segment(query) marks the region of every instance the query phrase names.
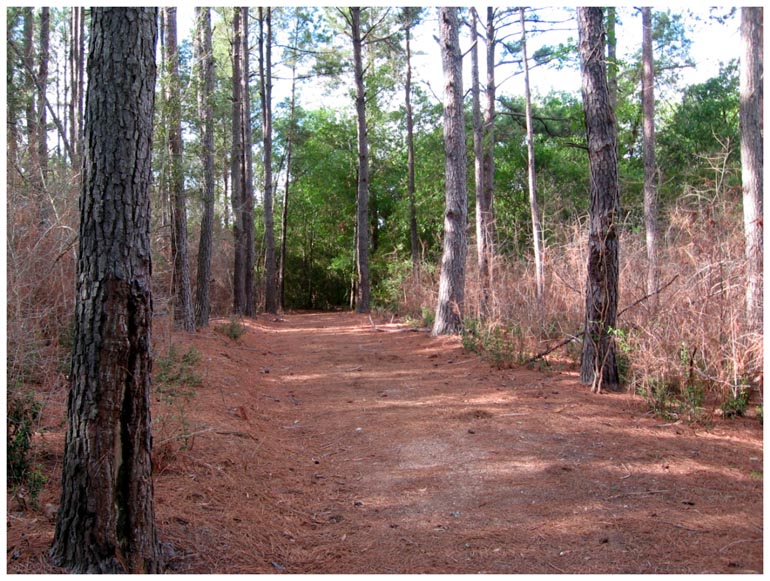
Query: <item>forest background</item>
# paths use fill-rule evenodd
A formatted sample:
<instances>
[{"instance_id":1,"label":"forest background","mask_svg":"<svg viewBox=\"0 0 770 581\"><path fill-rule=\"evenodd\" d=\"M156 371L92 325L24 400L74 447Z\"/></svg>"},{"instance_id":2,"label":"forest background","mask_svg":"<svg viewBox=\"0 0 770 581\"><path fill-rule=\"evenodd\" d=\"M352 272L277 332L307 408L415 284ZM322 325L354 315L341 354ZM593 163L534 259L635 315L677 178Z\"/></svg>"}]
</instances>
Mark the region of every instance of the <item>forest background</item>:
<instances>
[{"instance_id":1,"label":"forest background","mask_svg":"<svg viewBox=\"0 0 770 581\"><path fill-rule=\"evenodd\" d=\"M656 185L659 208L658 287L648 288L642 135L640 16L635 8L615 10L619 52L609 63L616 77L620 189L622 213L619 323L614 331L623 383L663 414L698 422L710 400L726 415L751 412L761 416L762 327L745 315L747 268L743 227L739 125L739 12L734 9L654 11ZM464 344L501 366L579 358L584 309L588 197L588 174L573 10L526 10L524 19L532 84L549 79L532 97L532 138L540 235L533 234L523 74L521 12L515 8L494 10L497 83L494 123L494 250L490 288L484 290L474 252L468 252ZM247 26L252 65L248 86L253 198L251 293L258 309L265 307L267 269L285 267L285 291L278 296L284 309L353 308L357 301L356 244L357 139L350 38L344 15L332 7L284 7L272 10L273 99L265 99L266 20L253 7ZM7 38L6 227L6 353L9 415L35 416L34 392L65 385L72 344L73 284L76 261L84 54L87 11L66 8L36 9L9 8L5 13ZM444 206L444 161L441 89L433 74L438 71L435 10L426 8L408 16L398 8L362 10L365 38L365 81L371 176L368 216L372 309L425 326L432 325L438 284ZM209 307L212 315L233 315L236 216L233 204L233 9L212 8L213 91L205 95L193 35L195 16L182 10L176 73L165 36L159 46L160 77L157 85L152 237L155 314L173 316L180 302L174 264L180 239L174 219L182 202L188 265L197 265L205 212L202 96L212 97L214 187ZM410 103L414 113L414 196L409 196L404 95L407 65L404 37L406 19L423 28L421 45L415 47ZM695 30L702 30L721 58L715 68L696 61ZM171 120L179 115L183 150L174 150ZM544 280L540 291L534 254L538 237ZM278 243L273 266L269 265L271 221ZM474 208L474 171L468 171L471 216ZM460 39L464 52L472 47L467 24ZM466 96L467 127L472 127L471 98ZM266 119L272 127L272 140L265 149ZM417 245L409 231L413 208ZM475 158L468 131L469 167ZM266 188L275 195L266 213ZM540 355L557 344L563 347L546 357ZM466 90L471 85L466 53ZM192 276L191 295L200 287Z\"/></svg>"}]
</instances>

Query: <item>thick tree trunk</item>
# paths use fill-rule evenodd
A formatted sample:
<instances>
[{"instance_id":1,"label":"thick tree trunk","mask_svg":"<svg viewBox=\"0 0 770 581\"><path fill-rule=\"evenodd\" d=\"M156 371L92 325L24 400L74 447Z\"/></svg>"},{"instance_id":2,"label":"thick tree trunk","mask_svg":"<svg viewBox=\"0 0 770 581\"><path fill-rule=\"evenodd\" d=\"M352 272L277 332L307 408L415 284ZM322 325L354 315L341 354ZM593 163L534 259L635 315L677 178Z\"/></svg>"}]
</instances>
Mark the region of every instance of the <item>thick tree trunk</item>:
<instances>
[{"instance_id":1,"label":"thick tree trunk","mask_svg":"<svg viewBox=\"0 0 770 581\"><path fill-rule=\"evenodd\" d=\"M212 49L211 8L196 8L197 21L196 54L200 77L198 99L198 110L202 128L202 160L204 178L203 189L203 207L197 263L197 276L195 310L196 323L198 327L208 326L210 314L210 288L214 214L214 119L213 114L214 72L214 59Z\"/></svg>"},{"instance_id":2,"label":"thick tree trunk","mask_svg":"<svg viewBox=\"0 0 770 581\"><path fill-rule=\"evenodd\" d=\"M607 30L606 36L607 42L607 67L608 85L610 96L610 101L613 111L617 111L617 101L618 85L617 76L618 66L617 59L616 8L612 7L606 8Z\"/></svg>"},{"instance_id":3,"label":"thick tree trunk","mask_svg":"<svg viewBox=\"0 0 770 581\"><path fill-rule=\"evenodd\" d=\"M355 80L358 145L358 177L357 200L356 229L356 259L358 278L356 297L356 312L365 313L369 311L370 293L369 250L369 227L368 223L369 207L369 150L366 120L366 101L362 55L362 41L360 27L360 8L350 8L351 15Z\"/></svg>"},{"instance_id":4,"label":"thick tree trunk","mask_svg":"<svg viewBox=\"0 0 770 581\"><path fill-rule=\"evenodd\" d=\"M243 176L243 199L242 204L243 220L244 276L245 303L244 314L251 316L256 316L255 252L254 211L254 195L251 108L250 89L250 65L248 36L249 24L249 7L241 7L241 36L242 86Z\"/></svg>"},{"instance_id":5,"label":"thick tree trunk","mask_svg":"<svg viewBox=\"0 0 770 581\"><path fill-rule=\"evenodd\" d=\"M657 174L655 152L655 129L654 68L652 34L652 17L651 8L643 6L642 11L643 30L642 51L643 70L642 75L643 148L644 180L644 215L648 264L647 269L647 294L650 295L653 307L657 307L658 301L657 289L659 284L658 263L657 259L658 209L658 199L656 181Z\"/></svg>"},{"instance_id":6,"label":"thick tree trunk","mask_svg":"<svg viewBox=\"0 0 770 581\"><path fill-rule=\"evenodd\" d=\"M233 276L233 313L238 314L246 314L246 281L245 277L246 263L244 224L243 192L244 188L243 162L244 156L243 133L242 61L241 54L241 8L233 8L232 78L232 140L231 163L231 194L233 214L234 255Z\"/></svg>"},{"instance_id":7,"label":"thick tree trunk","mask_svg":"<svg viewBox=\"0 0 770 581\"><path fill-rule=\"evenodd\" d=\"M276 293L276 261L273 208L272 165L272 107L271 103L272 95L272 40L271 9L259 8L261 41L260 46L260 74L262 93L263 138L264 172L264 201L263 205L265 234L265 311L269 313L276 313L278 309L278 303ZM267 34L263 35L263 22Z\"/></svg>"},{"instance_id":8,"label":"thick tree trunk","mask_svg":"<svg viewBox=\"0 0 770 581\"><path fill-rule=\"evenodd\" d=\"M174 301L173 318L175 327L188 331L195 331L195 325L191 285L187 236L186 195L184 187L183 149L182 134L179 71L177 40L177 24L176 7L164 7L165 16L166 62L168 78L165 102L168 113L169 151L171 166L171 174L169 184L171 190L172 232L171 246L173 265L173 276Z\"/></svg>"},{"instance_id":9,"label":"thick tree trunk","mask_svg":"<svg viewBox=\"0 0 770 581\"><path fill-rule=\"evenodd\" d=\"M603 47L603 17L601 8L578 8L579 48L582 72L582 88L590 170L590 213L586 294L585 332L581 363L581 381L598 393L604 389L614 391L620 389L612 331L615 327L618 301L619 239L618 227L619 213L619 198L617 164L617 127L610 101Z\"/></svg>"},{"instance_id":10,"label":"thick tree trunk","mask_svg":"<svg viewBox=\"0 0 770 581\"><path fill-rule=\"evenodd\" d=\"M740 119L744 222L747 266L746 273L746 314L749 330L762 332L763 312L763 109L763 7L742 7L741 28L743 50L740 81L741 89Z\"/></svg>"},{"instance_id":11,"label":"thick tree trunk","mask_svg":"<svg viewBox=\"0 0 770 581\"><path fill-rule=\"evenodd\" d=\"M151 330L152 312L149 190L152 174L151 166L157 27L157 9L119 8L95 8L93 12L88 68L89 78L85 123L86 145L82 196L75 321L75 338L68 409L68 425L62 473L62 493L51 555L56 564L76 573L159 573L162 567L154 520L150 420Z\"/></svg>"},{"instance_id":12,"label":"thick tree trunk","mask_svg":"<svg viewBox=\"0 0 770 581\"><path fill-rule=\"evenodd\" d=\"M457 8L439 8L440 40L444 78L444 137L446 157L444 240L438 298L432 335L455 334L462 332L463 322L465 271L465 263L467 252L467 201L466 166L467 158L463 109L462 63L459 42Z\"/></svg>"},{"instance_id":13,"label":"thick tree trunk","mask_svg":"<svg viewBox=\"0 0 770 581\"><path fill-rule=\"evenodd\" d=\"M535 166L534 135L532 119L532 110L526 37L525 8L520 9L522 59L524 70L526 130L527 134L528 170L528 182L531 222L533 238L533 249L536 279L536 295L538 307L540 314L544 313L545 299L545 287L543 257L543 237L537 198L537 186Z\"/></svg>"}]
</instances>

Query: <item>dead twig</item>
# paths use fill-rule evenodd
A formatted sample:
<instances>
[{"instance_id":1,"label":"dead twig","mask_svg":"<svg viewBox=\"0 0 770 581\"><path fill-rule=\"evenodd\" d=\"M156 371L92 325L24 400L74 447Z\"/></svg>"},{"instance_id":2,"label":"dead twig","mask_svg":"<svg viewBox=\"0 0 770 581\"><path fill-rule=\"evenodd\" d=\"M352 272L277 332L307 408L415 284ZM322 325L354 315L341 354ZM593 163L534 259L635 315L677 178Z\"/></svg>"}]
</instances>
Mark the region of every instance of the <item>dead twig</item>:
<instances>
[{"instance_id":1,"label":"dead twig","mask_svg":"<svg viewBox=\"0 0 770 581\"><path fill-rule=\"evenodd\" d=\"M632 492L619 494L608 497L605 500L617 499L618 498L634 496L640 496L657 494L666 493L670 492L670 490L649 490L651 491Z\"/></svg>"}]
</instances>

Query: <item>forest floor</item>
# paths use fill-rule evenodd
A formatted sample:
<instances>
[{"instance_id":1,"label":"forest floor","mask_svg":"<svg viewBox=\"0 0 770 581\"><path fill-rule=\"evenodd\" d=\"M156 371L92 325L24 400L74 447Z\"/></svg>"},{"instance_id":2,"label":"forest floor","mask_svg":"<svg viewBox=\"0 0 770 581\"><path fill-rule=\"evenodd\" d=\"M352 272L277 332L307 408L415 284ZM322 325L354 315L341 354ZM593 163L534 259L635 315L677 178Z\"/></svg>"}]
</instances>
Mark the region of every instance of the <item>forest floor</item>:
<instances>
[{"instance_id":1,"label":"forest floor","mask_svg":"<svg viewBox=\"0 0 770 581\"><path fill-rule=\"evenodd\" d=\"M670 422L650 414L641 398L628 394L592 395L569 370L496 369L464 350L458 338L431 338L426 332L349 313L299 313L244 320L245 332L237 341L220 332L228 320L213 321L211 328L189 335L155 329L157 357L182 358L193 346L201 358L193 368L200 381L193 388L155 381L153 400L156 518L170 573L756 573L763 572L763 431L757 419L713 420L709 426ZM20 510L18 501L8 494L7 566L10 573L57 573L47 559L58 497L66 402L63 393L46 401L44 428L34 441L49 481L41 493L39 510Z\"/></svg>"}]
</instances>

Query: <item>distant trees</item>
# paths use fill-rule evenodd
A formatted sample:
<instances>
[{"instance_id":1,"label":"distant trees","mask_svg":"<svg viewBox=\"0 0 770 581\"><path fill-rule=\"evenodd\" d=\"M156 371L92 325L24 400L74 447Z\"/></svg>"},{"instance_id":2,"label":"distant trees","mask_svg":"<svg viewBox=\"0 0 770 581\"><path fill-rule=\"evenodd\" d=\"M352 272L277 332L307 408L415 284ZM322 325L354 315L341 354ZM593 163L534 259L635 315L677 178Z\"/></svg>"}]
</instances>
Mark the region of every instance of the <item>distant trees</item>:
<instances>
[{"instance_id":1,"label":"distant trees","mask_svg":"<svg viewBox=\"0 0 770 581\"><path fill-rule=\"evenodd\" d=\"M467 240L466 236L467 218L466 152L463 101L462 64L459 40L457 8L438 8L442 64L444 75L444 139L446 160L445 165L445 191L444 236L438 297L432 335L454 334L462 332L465 285L465 262L467 251Z\"/></svg>"},{"instance_id":2,"label":"distant trees","mask_svg":"<svg viewBox=\"0 0 770 581\"><path fill-rule=\"evenodd\" d=\"M615 114L611 105L604 54L603 29L603 12L601 8L578 8L579 51L582 71L582 85L590 174L590 206L584 337L580 371L581 380L584 384L591 385L592 391L600 392L604 389L614 391L620 388L612 331L616 325L619 273L619 196Z\"/></svg>"},{"instance_id":3,"label":"distant trees","mask_svg":"<svg viewBox=\"0 0 770 581\"><path fill-rule=\"evenodd\" d=\"M186 331L194 331L195 325L190 274L188 246L186 197L184 181L183 153L179 71L179 60L177 42L177 24L176 7L165 7L163 11L165 45L166 79L163 105L167 110L168 121L167 138L170 162L170 175L167 183L170 189L172 222L171 250L173 263L172 281L175 295L173 313L174 325Z\"/></svg>"},{"instance_id":4,"label":"distant trees","mask_svg":"<svg viewBox=\"0 0 770 581\"><path fill-rule=\"evenodd\" d=\"M85 160L81 204L74 342L68 410L68 423L62 472L62 491L51 555L56 564L76 573L159 573L162 566L154 519L150 423L150 392L152 307L149 191L152 173L153 108L156 73L157 8L94 8L92 13L85 120Z\"/></svg>"}]
</instances>

